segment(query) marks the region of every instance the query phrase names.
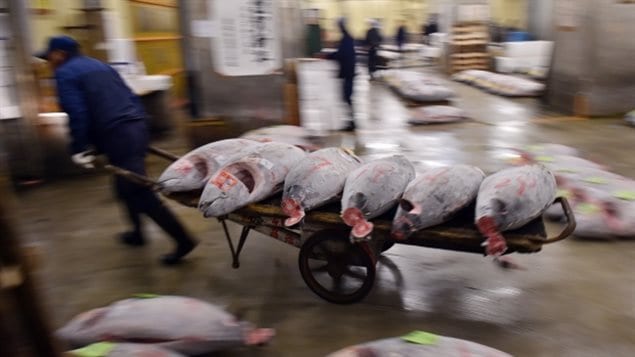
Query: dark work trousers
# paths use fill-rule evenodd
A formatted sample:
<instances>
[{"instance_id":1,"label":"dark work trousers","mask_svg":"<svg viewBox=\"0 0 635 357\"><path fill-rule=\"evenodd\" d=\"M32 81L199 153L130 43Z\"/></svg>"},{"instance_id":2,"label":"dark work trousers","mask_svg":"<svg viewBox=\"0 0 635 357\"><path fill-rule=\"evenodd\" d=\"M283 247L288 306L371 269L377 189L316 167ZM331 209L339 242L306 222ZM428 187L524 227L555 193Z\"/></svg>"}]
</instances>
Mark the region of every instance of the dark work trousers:
<instances>
[{"instance_id":1,"label":"dark work trousers","mask_svg":"<svg viewBox=\"0 0 635 357\"><path fill-rule=\"evenodd\" d=\"M342 78L343 92L343 101L347 103L352 110L352 100L353 90L354 76L349 76L347 77Z\"/></svg>"},{"instance_id":2,"label":"dark work trousers","mask_svg":"<svg viewBox=\"0 0 635 357\"><path fill-rule=\"evenodd\" d=\"M377 48L375 47L371 47L368 51L368 72L372 79L373 76L375 71L377 70L378 60Z\"/></svg>"},{"instance_id":3,"label":"dark work trousers","mask_svg":"<svg viewBox=\"0 0 635 357\"><path fill-rule=\"evenodd\" d=\"M118 197L124 204L128 218L132 225L135 233L141 234L140 214L145 214L152 219L179 244L190 241L189 237L182 225L151 189L129 181L122 177L115 175L114 184L116 193ZM103 139L103 150L111 164L128 170L141 175L146 175L144 158L146 154L148 143L148 131L144 120L137 120L123 123L109 132Z\"/></svg>"}]
</instances>

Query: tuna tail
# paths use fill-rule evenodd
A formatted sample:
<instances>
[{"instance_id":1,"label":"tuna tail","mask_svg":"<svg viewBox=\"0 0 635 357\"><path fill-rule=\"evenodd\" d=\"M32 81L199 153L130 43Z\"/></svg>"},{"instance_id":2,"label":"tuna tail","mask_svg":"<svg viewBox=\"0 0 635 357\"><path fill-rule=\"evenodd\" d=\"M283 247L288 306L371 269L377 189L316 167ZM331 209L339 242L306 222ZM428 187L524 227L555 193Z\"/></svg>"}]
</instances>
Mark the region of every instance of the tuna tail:
<instances>
[{"instance_id":1,"label":"tuna tail","mask_svg":"<svg viewBox=\"0 0 635 357\"><path fill-rule=\"evenodd\" d=\"M422 206L406 199L401 199L399 203L399 208L404 212L398 214L393 223L391 234L392 238L396 240L406 240L414 231L415 223L422 211Z\"/></svg>"},{"instance_id":2,"label":"tuna tail","mask_svg":"<svg viewBox=\"0 0 635 357\"><path fill-rule=\"evenodd\" d=\"M362 239L369 237L372 232L374 225L366 220L362 212L359 208L355 207L348 207L342 214L342 218L345 223L349 226L353 227L351 234L351 239L354 241Z\"/></svg>"},{"instance_id":3,"label":"tuna tail","mask_svg":"<svg viewBox=\"0 0 635 357\"><path fill-rule=\"evenodd\" d=\"M290 227L295 225L302 221L305 216L304 210L298 201L291 198L287 198L282 201L281 205L283 212L289 217L284 221L285 226Z\"/></svg>"},{"instance_id":4,"label":"tuna tail","mask_svg":"<svg viewBox=\"0 0 635 357\"><path fill-rule=\"evenodd\" d=\"M501 256L507 249L506 241L502 235L498 230L496 223L493 217L489 216L486 216L481 218L477 221L476 225L481 234L488 238L482 243L482 246L486 247L485 251L485 255L492 255L496 257Z\"/></svg>"}]
</instances>

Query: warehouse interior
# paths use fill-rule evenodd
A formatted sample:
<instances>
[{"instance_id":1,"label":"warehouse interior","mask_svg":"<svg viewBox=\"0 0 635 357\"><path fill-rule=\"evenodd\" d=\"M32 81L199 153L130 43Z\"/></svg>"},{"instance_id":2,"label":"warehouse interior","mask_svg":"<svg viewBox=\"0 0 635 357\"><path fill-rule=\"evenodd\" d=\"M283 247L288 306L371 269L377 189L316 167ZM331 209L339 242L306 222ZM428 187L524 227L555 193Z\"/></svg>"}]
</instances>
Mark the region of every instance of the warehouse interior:
<instances>
[{"instance_id":1,"label":"warehouse interior","mask_svg":"<svg viewBox=\"0 0 635 357\"><path fill-rule=\"evenodd\" d=\"M635 124L635 0L75 0L0 0L0 356L631 356L635 354L635 167L633 132ZM76 152L78 112L69 103L64 68L86 55L99 61L114 80L96 103L89 98L111 82L88 77L81 80L96 86L75 97L105 109L92 116L102 118L123 99L114 90L131 93L131 102L144 117L113 117L119 128L143 121L143 135L130 142L104 131L94 143L87 151ZM160 199L164 219L175 218L197 245L184 249L169 226L144 210L140 242L122 238L130 223L123 186ZM382 166L367 181L373 198L399 191L376 215L349 224L345 213L350 193L366 189L353 182L381 161L395 172L390 180ZM262 185L268 193L224 214L210 214L206 192L233 188L237 180L252 198ZM494 220L508 249L501 255L491 247L496 236L478 219L486 194L500 195L512 191L514 205L499 196L489 201L500 216ZM323 201L294 216L286 206L297 187L310 182ZM173 167L180 176L197 169L200 156L207 156L199 187L182 189L164 179ZM399 214L415 222L439 206L437 223L410 229L406 240L397 235ZM276 143L300 151L294 165L278 164L261 149ZM142 170L113 154L145 142ZM58 43L80 49L56 68L51 57ZM469 166L483 175L470 193L464 176L446 174ZM332 149L344 164L318 172L330 163L318 155ZM250 158L259 162L258 173L229 170ZM225 140L235 143L234 149L197 151ZM412 177L397 172L397 158L405 158ZM358 222L369 223L371 233L357 237ZM305 167L311 170L292 183L292 173ZM517 220L504 229L501 222L517 214ZM542 176L521 176L538 167ZM319 271L310 264L327 262Z\"/></svg>"}]
</instances>

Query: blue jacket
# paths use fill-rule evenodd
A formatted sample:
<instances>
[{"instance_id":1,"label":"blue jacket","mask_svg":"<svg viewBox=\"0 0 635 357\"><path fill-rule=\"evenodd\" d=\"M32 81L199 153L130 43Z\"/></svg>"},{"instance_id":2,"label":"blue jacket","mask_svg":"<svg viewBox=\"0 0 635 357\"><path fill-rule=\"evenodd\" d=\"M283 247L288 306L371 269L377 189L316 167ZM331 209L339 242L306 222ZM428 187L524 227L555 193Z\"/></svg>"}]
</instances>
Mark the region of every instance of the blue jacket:
<instances>
[{"instance_id":1,"label":"blue jacket","mask_svg":"<svg viewBox=\"0 0 635 357\"><path fill-rule=\"evenodd\" d=\"M329 59L337 60L339 64L339 71L338 78L351 78L355 76L355 69L356 57L354 40L345 28L341 25L342 37L337 51L329 55Z\"/></svg>"},{"instance_id":2,"label":"blue jacket","mask_svg":"<svg viewBox=\"0 0 635 357\"><path fill-rule=\"evenodd\" d=\"M108 65L90 57L78 55L72 57L55 70L55 76L59 101L62 108L69 116L69 126L72 139L71 148L72 153L77 153L87 150L91 144L99 150L103 150L109 132L115 128L126 122L144 120L145 112L137 96L130 90L116 71Z\"/></svg>"}]
</instances>

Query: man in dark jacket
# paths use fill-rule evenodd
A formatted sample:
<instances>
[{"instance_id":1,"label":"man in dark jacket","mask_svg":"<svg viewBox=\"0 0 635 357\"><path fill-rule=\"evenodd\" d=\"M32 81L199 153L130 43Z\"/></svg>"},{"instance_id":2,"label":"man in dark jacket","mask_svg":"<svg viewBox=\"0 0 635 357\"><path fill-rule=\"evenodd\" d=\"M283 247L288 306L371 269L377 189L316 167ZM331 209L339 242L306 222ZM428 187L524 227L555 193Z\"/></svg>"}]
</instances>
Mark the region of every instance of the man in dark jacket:
<instances>
[{"instance_id":1,"label":"man in dark jacket","mask_svg":"<svg viewBox=\"0 0 635 357\"><path fill-rule=\"evenodd\" d=\"M371 28L367 30L366 37L366 43L368 50L368 70L371 80L374 79L374 73L377 69L378 60L378 56L377 52L379 47L383 40L379 30L379 22L376 20L371 20Z\"/></svg>"},{"instance_id":2,"label":"man in dark jacket","mask_svg":"<svg viewBox=\"0 0 635 357\"><path fill-rule=\"evenodd\" d=\"M406 37L407 33L405 25L405 24L402 20L398 29L396 37L396 43L400 52L402 51L402 48L406 41Z\"/></svg>"},{"instance_id":3,"label":"man in dark jacket","mask_svg":"<svg viewBox=\"0 0 635 357\"><path fill-rule=\"evenodd\" d=\"M346 29L345 21L343 18L338 20L338 25L342 33L342 37L339 44L337 51L329 55L329 59L337 60L339 64L339 72L338 77L342 79L343 89L343 100L348 104L350 117L343 130L346 131L355 131L354 113L352 103L353 85L355 74L355 68L356 58L354 42L353 38Z\"/></svg>"},{"instance_id":4,"label":"man in dark jacket","mask_svg":"<svg viewBox=\"0 0 635 357\"><path fill-rule=\"evenodd\" d=\"M145 119L146 115L137 96L133 94L116 71L108 65L97 60L80 54L78 42L67 36L50 38L47 50L37 56L47 60L54 70L59 102L63 110L68 114L71 139L72 158L75 163L86 168L92 168L94 158L92 150L105 154L112 164L142 175L146 174L144 160L148 144L148 132ZM162 257L162 262L168 266L177 263L196 246L196 241L192 240L173 214L162 203L151 189L136 184L117 176L115 180L115 188L119 198L123 201L129 219L132 225L132 230L121 235L122 243L139 247L145 243L141 230L140 213L146 214L175 240L176 248L173 252Z\"/></svg>"}]
</instances>

